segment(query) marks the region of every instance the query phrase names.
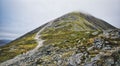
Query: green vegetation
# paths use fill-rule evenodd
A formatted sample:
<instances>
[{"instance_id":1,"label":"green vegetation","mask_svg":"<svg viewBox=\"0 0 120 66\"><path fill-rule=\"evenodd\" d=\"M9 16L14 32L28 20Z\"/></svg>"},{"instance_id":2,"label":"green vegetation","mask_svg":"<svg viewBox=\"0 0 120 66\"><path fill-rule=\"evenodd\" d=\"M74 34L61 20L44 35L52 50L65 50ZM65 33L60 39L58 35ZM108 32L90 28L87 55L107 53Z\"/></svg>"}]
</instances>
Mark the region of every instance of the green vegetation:
<instances>
[{"instance_id":1,"label":"green vegetation","mask_svg":"<svg viewBox=\"0 0 120 66\"><path fill-rule=\"evenodd\" d=\"M78 44L78 41L81 40L81 42L85 43L89 39L89 34L85 34L84 31L75 32L77 31L63 32L63 33L61 32L62 34L48 34L47 35L45 34L46 35L42 34L42 39L44 39L47 40L44 42L44 44L52 44L60 47L74 47L74 45ZM73 45L73 46L72 46Z\"/></svg>"},{"instance_id":2,"label":"green vegetation","mask_svg":"<svg viewBox=\"0 0 120 66\"><path fill-rule=\"evenodd\" d=\"M37 43L34 39L34 38L36 34L37 33L30 33L32 34L28 34L23 37L20 38L4 46L0 47L0 63L9 59L11 59L16 56L20 54L24 53L36 47L37 45Z\"/></svg>"},{"instance_id":3,"label":"green vegetation","mask_svg":"<svg viewBox=\"0 0 120 66\"><path fill-rule=\"evenodd\" d=\"M50 44L54 45L52 46L57 46L61 48L72 48L78 45L80 45L84 44L84 47L86 44L86 47L89 42L87 41L91 38L93 38L96 36L91 34L97 30L81 30L80 27L77 27L80 26L79 24L81 23L77 22L67 22L61 23L57 22L59 23L53 23L53 25L49 27L42 31L41 36L42 39L47 41L44 42L45 45ZM56 29L55 27L54 29L54 25L57 25ZM99 30L97 35L101 32ZM75 24L78 25L79 26L75 26L74 27ZM79 30L76 30L77 28ZM75 27L76 29L74 29Z\"/></svg>"}]
</instances>

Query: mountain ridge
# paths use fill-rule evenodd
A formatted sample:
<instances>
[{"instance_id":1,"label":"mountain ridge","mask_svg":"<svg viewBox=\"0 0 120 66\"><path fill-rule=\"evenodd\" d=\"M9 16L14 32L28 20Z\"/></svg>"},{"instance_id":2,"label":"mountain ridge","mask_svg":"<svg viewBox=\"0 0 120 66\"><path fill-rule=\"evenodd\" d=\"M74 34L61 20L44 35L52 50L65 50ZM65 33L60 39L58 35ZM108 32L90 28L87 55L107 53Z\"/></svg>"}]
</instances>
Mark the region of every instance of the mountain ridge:
<instances>
[{"instance_id":1,"label":"mountain ridge","mask_svg":"<svg viewBox=\"0 0 120 66\"><path fill-rule=\"evenodd\" d=\"M74 20L74 17L78 17L76 16L81 17L85 19L89 22L93 24L94 25L98 26L98 29L100 27L101 29L101 25L103 30L104 28L106 31L107 28L112 29L116 29L116 27L115 27L110 24L106 22L101 19L95 17L89 14L84 13L80 12L70 12L72 13L68 13L54 20L56 22L63 18L66 19L64 18L69 18L73 17ZM97 22L96 23L96 21L97 21ZM102 23L103 23L104 24L102 24ZM107 27L106 28L106 26L107 26Z\"/></svg>"}]
</instances>

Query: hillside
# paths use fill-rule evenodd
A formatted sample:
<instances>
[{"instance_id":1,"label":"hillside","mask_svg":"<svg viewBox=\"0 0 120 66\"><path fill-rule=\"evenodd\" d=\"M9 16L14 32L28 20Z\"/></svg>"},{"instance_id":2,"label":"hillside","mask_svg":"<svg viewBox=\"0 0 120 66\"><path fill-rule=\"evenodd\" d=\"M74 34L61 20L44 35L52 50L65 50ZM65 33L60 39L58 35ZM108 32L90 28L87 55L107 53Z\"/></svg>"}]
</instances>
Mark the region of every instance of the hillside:
<instances>
[{"instance_id":1,"label":"hillside","mask_svg":"<svg viewBox=\"0 0 120 66\"><path fill-rule=\"evenodd\" d=\"M62 16L52 21L51 21L44 25L36 29L17 39L10 43L10 44L0 47L0 58L1 66L10 66L8 65L15 66L95 66L120 66L120 30L111 25L104 21L100 19L94 17L90 15L78 12L73 12Z\"/></svg>"},{"instance_id":2,"label":"hillside","mask_svg":"<svg viewBox=\"0 0 120 66\"><path fill-rule=\"evenodd\" d=\"M7 61L5 60L11 59L20 54L26 53L27 51L31 50L37 46L37 43L35 39L34 39L37 32L39 32L40 29L46 25L47 24L43 25L28 33L20 37L13 41L12 41L6 45L2 46L0 46L0 62Z\"/></svg>"}]
</instances>

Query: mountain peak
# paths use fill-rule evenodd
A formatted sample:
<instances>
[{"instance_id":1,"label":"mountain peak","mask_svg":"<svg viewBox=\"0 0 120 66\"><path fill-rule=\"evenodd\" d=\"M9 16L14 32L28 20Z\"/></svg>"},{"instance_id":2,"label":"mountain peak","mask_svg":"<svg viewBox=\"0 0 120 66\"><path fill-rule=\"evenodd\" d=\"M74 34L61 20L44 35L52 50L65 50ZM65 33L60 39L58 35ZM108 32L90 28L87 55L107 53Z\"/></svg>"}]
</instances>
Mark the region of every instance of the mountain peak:
<instances>
[{"instance_id":1,"label":"mountain peak","mask_svg":"<svg viewBox=\"0 0 120 66\"><path fill-rule=\"evenodd\" d=\"M93 16L89 14L80 12L71 12L69 13L64 15L58 18L53 21L53 25L50 26L57 25L61 25L59 24L66 23L64 25L67 26L69 24L69 26L71 22L72 26L76 25L77 29L82 30L102 30L113 29L117 29L115 27L104 21L100 19L96 18ZM67 23L64 22L69 22Z\"/></svg>"}]
</instances>

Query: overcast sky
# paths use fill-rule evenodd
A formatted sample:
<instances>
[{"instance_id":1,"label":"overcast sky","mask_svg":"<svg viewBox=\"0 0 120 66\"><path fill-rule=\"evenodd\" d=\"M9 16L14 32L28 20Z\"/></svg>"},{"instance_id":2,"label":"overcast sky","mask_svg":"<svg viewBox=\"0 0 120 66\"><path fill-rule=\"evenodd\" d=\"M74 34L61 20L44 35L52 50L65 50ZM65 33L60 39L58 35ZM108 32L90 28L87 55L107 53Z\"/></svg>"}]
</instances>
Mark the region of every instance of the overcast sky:
<instances>
[{"instance_id":1,"label":"overcast sky","mask_svg":"<svg viewBox=\"0 0 120 66\"><path fill-rule=\"evenodd\" d=\"M120 28L120 10L119 5L120 7L120 0L0 0L0 39L14 39L36 28L47 22L63 15L70 12L75 11L80 11L85 12L91 14L96 17L102 19L115 26L119 28Z\"/></svg>"}]
</instances>

